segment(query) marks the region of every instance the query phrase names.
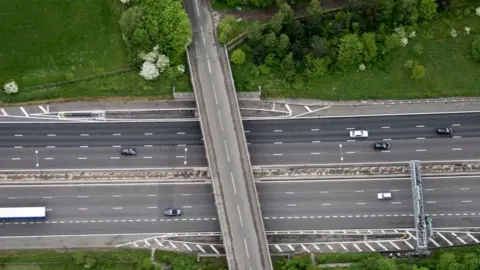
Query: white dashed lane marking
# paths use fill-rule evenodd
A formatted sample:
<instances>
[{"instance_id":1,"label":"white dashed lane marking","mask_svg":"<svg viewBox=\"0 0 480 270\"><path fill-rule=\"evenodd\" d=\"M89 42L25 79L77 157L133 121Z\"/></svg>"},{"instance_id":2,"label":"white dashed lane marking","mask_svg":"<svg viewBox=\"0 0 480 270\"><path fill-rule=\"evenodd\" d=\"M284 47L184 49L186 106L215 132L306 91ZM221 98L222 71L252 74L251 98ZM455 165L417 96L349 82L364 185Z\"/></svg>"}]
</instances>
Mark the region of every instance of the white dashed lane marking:
<instances>
[{"instance_id":1,"label":"white dashed lane marking","mask_svg":"<svg viewBox=\"0 0 480 270\"><path fill-rule=\"evenodd\" d=\"M215 221L218 219L214 217L207 217L203 218L171 218L155 219L121 219L99 220L59 220L37 221L33 221L27 222L23 221L15 222L0 222L0 225L10 225L43 224L68 224L91 223L124 223L129 222L127 223L154 222L168 222L191 221ZM47 211L51 211L51 209L47 209ZM120 207L115 207L118 208Z\"/></svg>"}]
</instances>

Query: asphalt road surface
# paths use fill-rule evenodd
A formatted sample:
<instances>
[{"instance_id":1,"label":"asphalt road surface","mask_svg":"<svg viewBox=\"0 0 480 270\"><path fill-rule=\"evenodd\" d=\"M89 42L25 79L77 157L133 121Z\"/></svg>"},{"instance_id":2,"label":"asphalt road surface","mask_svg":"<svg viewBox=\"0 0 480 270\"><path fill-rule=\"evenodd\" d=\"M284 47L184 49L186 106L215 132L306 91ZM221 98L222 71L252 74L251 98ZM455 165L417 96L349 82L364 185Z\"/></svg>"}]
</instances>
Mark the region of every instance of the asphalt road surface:
<instances>
[{"instance_id":1,"label":"asphalt road surface","mask_svg":"<svg viewBox=\"0 0 480 270\"><path fill-rule=\"evenodd\" d=\"M480 113L465 114L425 115L346 118L245 121L245 130L253 165L307 164L371 162L421 160L460 160L480 158ZM39 169L137 168L160 168L182 166L187 160L187 166L202 167L207 165L198 121L175 123L124 123L0 124L0 170L37 169L35 164L39 162ZM364 129L369 131L369 138L365 140L351 140L347 133L353 129ZM372 144L378 141L386 141L392 143L391 151L377 152L373 150ZM137 147L138 157L120 157L120 147ZM435 130L437 126L454 128L454 136L437 136Z\"/></svg>"},{"instance_id":2,"label":"asphalt road surface","mask_svg":"<svg viewBox=\"0 0 480 270\"><path fill-rule=\"evenodd\" d=\"M1 236L30 235L69 235L109 233L113 234L134 233L197 232L216 232L220 231L217 219L213 193L210 184L160 184L152 185L25 186L21 187L2 186L0 190L0 203L1 207L47 206L48 222L9 223L0 225ZM413 224L410 179L400 180L360 180L352 181L267 183L257 184L266 230L308 230L398 228L412 228ZM480 227L480 212L478 208L480 188L480 177L453 177L451 178L424 178L425 212L433 216L434 227ZM162 212L165 207L179 207L184 209L185 214L178 218L164 218ZM394 199L388 201L380 201L376 199L376 193L391 191Z\"/></svg>"}]
</instances>

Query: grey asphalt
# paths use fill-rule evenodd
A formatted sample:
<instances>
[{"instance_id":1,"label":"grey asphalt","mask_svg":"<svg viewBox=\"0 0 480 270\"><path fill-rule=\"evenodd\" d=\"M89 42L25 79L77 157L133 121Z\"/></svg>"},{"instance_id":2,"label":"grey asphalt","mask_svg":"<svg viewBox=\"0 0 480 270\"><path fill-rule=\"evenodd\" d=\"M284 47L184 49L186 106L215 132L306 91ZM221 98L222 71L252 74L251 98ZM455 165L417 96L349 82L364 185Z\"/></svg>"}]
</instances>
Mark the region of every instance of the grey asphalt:
<instances>
[{"instance_id":1,"label":"grey asphalt","mask_svg":"<svg viewBox=\"0 0 480 270\"><path fill-rule=\"evenodd\" d=\"M1 224L1 236L30 235L59 235L148 233L185 232L219 232L219 228L212 188L209 184L176 185L172 184L146 184L144 185L131 185L37 186L1 186L0 191L0 203L3 207L34 206L43 205L52 210L47 212L49 223ZM261 183L257 185L267 231L280 230L310 230L412 228L413 224L410 179L403 180L361 180L322 182ZM434 227L480 227L480 213L478 209L480 186L480 177L438 177L424 179L425 212L433 216ZM186 214L178 219L164 218L161 211L166 207L182 207ZM393 201L378 201L375 194L386 191L393 192Z\"/></svg>"},{"instance_id":2,"label":"grey asphalt","mask_svg":"<svg viewBox=\"0 0 480 270\"><path fill-rule=\"evenodd\" d=\"M479 158L480 142L478 135L480 131L480 113L463 114L401 116L288 120L244 121L252 164L257 166L266 165L337 163L341 161L351 163L360 162L405 161L413 159L426 160L462 160ZM0 170L35 169L36 161L35 150L39 151L40 168L51 169L126 168L165 168L183 165L185 159L184 148L188 148L186 158L188 166L197 167L207 166L202 137L197 121L176 123L114 123L26 124L0 124ZM351 128L368 130L370 137L366 140L350 140L348 133ZM375 152L371 146L376 141L389 141L392 145L390 152ZM119 156L120 147L137 147L138 157L123 157ZM437 126L454 128L454 137L437 136L434 131Z\"/></svg>"}]
</instances>

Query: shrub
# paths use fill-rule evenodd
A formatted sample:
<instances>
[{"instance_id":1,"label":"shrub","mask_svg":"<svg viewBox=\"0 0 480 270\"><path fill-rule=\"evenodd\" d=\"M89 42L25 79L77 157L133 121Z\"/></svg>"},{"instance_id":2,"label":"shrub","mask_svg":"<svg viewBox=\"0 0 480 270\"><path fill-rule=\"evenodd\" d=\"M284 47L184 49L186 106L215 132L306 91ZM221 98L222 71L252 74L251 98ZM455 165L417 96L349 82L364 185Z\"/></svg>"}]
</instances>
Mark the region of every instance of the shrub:
<instances>
[{"instance_id":1,"label":"shrub","mask_svg":"<svg viewBox=\"0 0 480 270\"><path fill-rule=\"evenodd\" d=\"M232 53L231 60L232 62L237 65L241 65L245 62L246 56L245 52L241 49L237 49Z\"/></svg>"},{"instance_id":2,"label":"shrub","mask_svg":"<svg viewBox=\"0 0 480 270\"><path fill-rule=\"evenodd\" d=\"M424 66L420 64L417 64L413 67L412 72L412 78L418 80L422 79L425 75L425 70Z\"/></svg>"},{"instance_id":3,"label":"shrub","mask_svg":"<svg viewBox=\"0 0 480 270\"><path fill-rule=\"evenodd\" d=\"M423 52L423 45L419 43L418 43L414 45L412 49L414 54L417 56L421 56Z\"/></svg>"},{"instance_id":4,"label":"shrub","mask_svg":"<svg viewBox=\"0 0 480 270\"><path fill-rule=\"evenodd\" d=\"M406 60L404 64L404 68L410 70L413 68L414 62L412 59L407 59L409 60Z\"/></svg>"},{"instance_id":5,"label":"shrub","mask_svg":"<svg viewBox=\"0 0 480 270\"><path fill-rule=\"evenodd\" d=\"M5 84L4 85L4 92L7 94L13 94L18 93L19 89L17 83L14 81L12 81Z\"/></svg>"}]
</instances>

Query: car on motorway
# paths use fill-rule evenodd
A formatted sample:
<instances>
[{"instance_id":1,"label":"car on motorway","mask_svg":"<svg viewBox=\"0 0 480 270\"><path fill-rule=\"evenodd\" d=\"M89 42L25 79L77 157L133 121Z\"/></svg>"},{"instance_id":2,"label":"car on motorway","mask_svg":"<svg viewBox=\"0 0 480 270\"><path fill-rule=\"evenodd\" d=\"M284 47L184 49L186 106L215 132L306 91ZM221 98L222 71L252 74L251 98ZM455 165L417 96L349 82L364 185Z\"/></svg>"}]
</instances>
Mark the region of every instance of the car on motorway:
<instances>
[{"instance_id":1,"label":"car on motorway","mask_svg":"<svg viewBox=\"0 0 480 270\"><path fill-rule=\"evenodd\" d=\"M364 130L354 130L350 131L349 136L350 134L350 138L368 138L368 131Z\"/></svg>"},{"instance_id":2,"label":"car on motorway","mask_svg":"<svg viewBox=\"0 0 480 270\"><path fill-rule=\"evenodd\" d=\"M164 211L164 216L169 217L174 217L181 216L182 214L182 210L177 208L166 208Z\"/></svg>"},{"instance_id":3,"label":"car on motorway","mask_svg":"<svg viewBox=\"0 0 480 270\"><path fill-rule=\"evenodd\" d=\"M438 127L436 130L437 135L449 135L453 134L453 130L450 128L446 128Z\"/></svg>"},{"instance_id":4,"label":"car on motorway","mask_svg":"<svg viewBox=\"0 0 480 270\"><path fill-rule=\"evenodd\" d=\"M380 200L391 200L392 198L392 194L389 192L380 192L382 193L377 193L377 199Z\"/></svg>"},{"instance_id":5,"label":"car on motorway","mask_svg":"<svg viewBox=\"0 0 480 270\"><path fill-rule=\"evenodd\" d=\"M373 146L375 150L381 151L385 150L389 150L391 147L390 143L382 142L375 142Z\"/></svg>"},{"instance_id":6,"label":"car on motorway","mask_svg":"<svg viewBox=\"0 0 480 270\"><path fill-rule=\"evenodd\" d=\"M122 148L121 151L121 155L124 155L133 156L137 155L136 149L134 148Z\"/></svg>"}]
</instances>

